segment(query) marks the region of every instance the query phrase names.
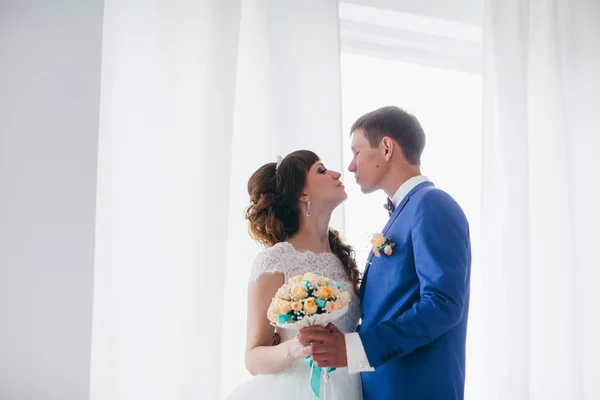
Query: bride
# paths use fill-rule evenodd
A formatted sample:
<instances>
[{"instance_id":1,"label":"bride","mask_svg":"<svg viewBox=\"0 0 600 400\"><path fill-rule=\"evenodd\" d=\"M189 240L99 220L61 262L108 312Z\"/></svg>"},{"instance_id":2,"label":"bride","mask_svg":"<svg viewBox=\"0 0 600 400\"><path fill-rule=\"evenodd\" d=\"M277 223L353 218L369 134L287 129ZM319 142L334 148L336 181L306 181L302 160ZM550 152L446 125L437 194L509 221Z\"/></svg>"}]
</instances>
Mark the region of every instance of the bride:
<instances>
[{"instance_id":1,"label":"bride","mask_svg":"<svg viewBox=\"0 0 600 400\"><path fill-rule=\"evenodd\" d=\"M327 170L316 154L309 151L297 151L274 163L268 163L258 169L249 179L248 188L251 203L246 212L251 236L266 247L256 258L253 264L248 291L248 315L245 366L254 377L236 389L230 396L230 400L249 400L286 399L291 400L316 399L309 387L310 369L305 363L301 345L296 337L296 331L273 327L269 323L266 312L279 287L291 277L308 272L334 279L347 291L351 293L350 309L334 323L343 333L353 332L361 315L357 292L360 279L352 249L342 242L338 232L329 227L329 221L333 210L348 197L340 180L341 173ZM329 373L329 379L321 381L321 397L330 400L362 400L360 374L349 375L345 367ZM273 340L276 336L280 336L280 344Z\"/></svg>"}]
</instances>

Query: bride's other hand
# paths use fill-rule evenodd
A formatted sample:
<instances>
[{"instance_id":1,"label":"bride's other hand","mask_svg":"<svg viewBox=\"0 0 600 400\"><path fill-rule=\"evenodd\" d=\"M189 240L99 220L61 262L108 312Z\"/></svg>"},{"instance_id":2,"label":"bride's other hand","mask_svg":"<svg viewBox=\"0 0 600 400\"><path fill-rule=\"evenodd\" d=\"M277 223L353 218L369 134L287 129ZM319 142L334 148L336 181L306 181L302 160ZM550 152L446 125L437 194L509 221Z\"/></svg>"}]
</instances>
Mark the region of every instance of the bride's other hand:
<instances>
[{"instance_id":1,"label":"bride's other hand","mask_svg":"<svg viewBox=\"0 0 600 400\"><path fill-rule=\"evenodd\" d=\"M295 359L302 355L301 351L304 346L300 343L296 336L295 337L283 343L286 347L287 357L293 359Z\"/></svg>"}]
</instances>

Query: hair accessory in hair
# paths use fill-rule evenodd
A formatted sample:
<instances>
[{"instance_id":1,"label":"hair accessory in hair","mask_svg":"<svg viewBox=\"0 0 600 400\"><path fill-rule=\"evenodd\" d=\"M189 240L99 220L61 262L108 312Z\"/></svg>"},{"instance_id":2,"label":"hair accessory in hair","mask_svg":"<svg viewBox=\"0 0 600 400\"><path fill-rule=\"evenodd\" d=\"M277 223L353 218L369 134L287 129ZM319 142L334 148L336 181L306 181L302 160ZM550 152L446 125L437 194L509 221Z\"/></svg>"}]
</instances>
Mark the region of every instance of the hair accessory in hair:
<instances>
[{"instance_id":1,"label":"hair accessory in hair","mask_svg":"<svg viewBox=\"0 0 600 400\"><path fill-rule=\"evenodd\" d=\"M279 156L277 156L277 162L276 169L280 167L278 166L280 166L282 161L283 161L283 157Z\"/></svg>"}]
</instances>

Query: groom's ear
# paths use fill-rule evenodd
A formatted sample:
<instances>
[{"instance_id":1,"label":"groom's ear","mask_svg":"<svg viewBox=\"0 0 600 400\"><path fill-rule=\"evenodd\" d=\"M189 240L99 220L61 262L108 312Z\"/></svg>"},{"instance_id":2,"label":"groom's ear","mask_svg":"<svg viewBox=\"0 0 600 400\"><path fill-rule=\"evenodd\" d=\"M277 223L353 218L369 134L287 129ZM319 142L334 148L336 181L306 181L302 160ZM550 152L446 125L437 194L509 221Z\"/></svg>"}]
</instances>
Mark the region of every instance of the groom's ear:
<instances>
[{"instance_id":1,"label":"groom's ear","mask_svg":"<svg viewBox=\"0 0 600 400\"><path fill-rule=\"evenodd\" d=\"M394 142L391 138L387 137L383 137L381 144L383 148L385 160L388 161L391 159L392 154L394 150Z\"/></svg>"}]
</instances>

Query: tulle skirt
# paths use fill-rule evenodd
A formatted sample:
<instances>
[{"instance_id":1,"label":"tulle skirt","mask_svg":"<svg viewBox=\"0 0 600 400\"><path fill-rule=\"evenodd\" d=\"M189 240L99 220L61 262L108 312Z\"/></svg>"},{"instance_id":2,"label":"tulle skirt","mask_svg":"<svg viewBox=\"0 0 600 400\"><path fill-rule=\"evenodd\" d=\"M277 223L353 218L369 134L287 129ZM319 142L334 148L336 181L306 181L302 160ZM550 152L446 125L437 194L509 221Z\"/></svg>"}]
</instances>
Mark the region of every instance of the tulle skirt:
<instances>
[{"instance_id":1,"label":"tulle skirt","mask_svg":"<svg viewBox=\"0 0 600 400\"><path fill-rule=\"evenodd\" d=\"M268 400L272 399L299 400L312 400L316 399L309 386L311 374L311 370L301 359L295 361L289 368L277 374L269 375L259 375L252 378L234 390L227 400ZM362 400L362 390L360 374L349 375L346 368L341 368L329 373L328 379L321 378L320 400Z\"/></svg>"}]
</instances>

